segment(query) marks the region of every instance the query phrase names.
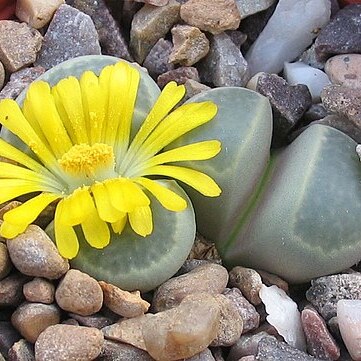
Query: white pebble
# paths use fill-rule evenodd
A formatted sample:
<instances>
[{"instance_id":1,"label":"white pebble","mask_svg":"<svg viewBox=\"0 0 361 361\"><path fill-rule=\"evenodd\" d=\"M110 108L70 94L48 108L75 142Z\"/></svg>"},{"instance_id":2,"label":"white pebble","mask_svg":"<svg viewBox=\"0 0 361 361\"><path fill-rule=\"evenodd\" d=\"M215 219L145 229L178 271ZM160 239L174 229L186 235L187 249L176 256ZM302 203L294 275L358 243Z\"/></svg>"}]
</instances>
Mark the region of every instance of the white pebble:
<instances>
[{"instance_id":1,"label":"white pebble","mask_svg":"<svg viewBox=\"0 0 361 361\"><path fill-rule=\"evenodd\" d=\"M308 87L312 97L313 102L319 102L321 92L326 85L330 85L331 83L326 73L320 70L307 65L302 62L288 63L286 62L284 65L284 75L287 81L290 85L303 84Z\"/></svg>"},{"instance_id":2,"label":"white pebble","mask_svg":"<svg viewBox=\"0 0 361 361\"><path fill-rule=\"evenodd\" d=\"M281 289L275 285L269 287L262 285L259 295L265 306L266 311L268 315L266 318L269 323L276 328L278 332L288 344L300 350L305 351L306 349L306 345L304 333L302 327L300 313L297 308L297 304Z\"/></svg>"},{"instance_id":3,"label":"white pebble","mask_svg":"<svg viewBox=\"0 0 361 361\"><path fill-rule=\"evenodd\" d=\"M279 73L282 69L285 61L291 61L298 57L312 42L318 33L314 30L321 28L329 22L330 16L330 0L280 0L275 11L265 27L246 55L246 59L249 65L252 75L258 72Z\"/></svg>"},{"instance_id":4,"label":"white pebble","mask_svg":"<svg viewBox=\"0 0 361 361\"><path fill-rule=\"evenodd\" d=\"M337 304L337 318L340 331L343 340L353 360L357 361L361 361L361 300L340 300Z\"/></svg>"}]
</instances>

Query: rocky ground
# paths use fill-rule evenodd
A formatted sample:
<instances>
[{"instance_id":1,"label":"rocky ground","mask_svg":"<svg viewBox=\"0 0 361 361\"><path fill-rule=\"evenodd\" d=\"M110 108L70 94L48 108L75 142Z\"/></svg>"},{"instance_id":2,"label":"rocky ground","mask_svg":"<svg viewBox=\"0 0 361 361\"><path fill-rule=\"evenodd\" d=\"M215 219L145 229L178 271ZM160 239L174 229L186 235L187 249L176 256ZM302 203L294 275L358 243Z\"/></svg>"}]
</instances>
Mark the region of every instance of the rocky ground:
<instances>
[{"instance_id":1,"label":"rocky ground","mask_svg":"<svg viewBox=\"0 0 361 361\"><path fill-rule=\"evenodd\" d=\"M176 275L152 292L141 295L137 292L127 292L69 267L68 262L60 257L53 243L38 226L32 226L26 231L27 243L20 237L13 241L0 240L0 359L17 360L196 360L200 361L337 360L361 360L360 327L361 276L356 267L339 274L317 278L309 284L293 286L276 276L262 271L239 267L226 270L214 247L198 236L189 258ZM44 72L63 61L77 56L91 54L108 54L142 64L162 88L170 79L185 84L188 97L212 87L229 86L248 87L266 96L271 102L274 115L273 147L285 145L312 123L319 123L336 127L361 144L361 1L353 0L332 1L328 0L148 0L126 1L108 0L47 0L18 0L15 13L14 1L0 1L0 58L0 98L16 98L26 86ZM10 203L0 210L0 215L16 204Z\"/></svg>"}]
</instances>

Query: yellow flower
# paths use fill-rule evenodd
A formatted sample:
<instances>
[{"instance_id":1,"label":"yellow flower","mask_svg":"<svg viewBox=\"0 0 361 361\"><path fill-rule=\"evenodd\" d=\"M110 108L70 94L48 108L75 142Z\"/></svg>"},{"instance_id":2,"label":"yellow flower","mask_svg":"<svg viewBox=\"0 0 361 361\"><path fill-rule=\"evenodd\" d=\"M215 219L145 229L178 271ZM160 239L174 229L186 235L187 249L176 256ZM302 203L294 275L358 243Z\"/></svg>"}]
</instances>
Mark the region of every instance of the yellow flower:
<instances>
[{"instance_id":1,"label":"yellow flower","mask_svg":"<svg viewBox=\"0 0 361 361\"><path fill-rule=\"evenodd\" d=\"M162 150L177 138L212 119L218 110L213 102L185 104L171 111L184 95L186 89L172 81L165 87L133 139L130 138L133 115L140 77L139 70L124 61L104 68L98 77L93 72L87 71L78 79L71 77L62 80L52 88L45 81L34 82L29 88L21 110L14 100L7 99L0 102L0 122L26 144L34 154L29 156L0 138L0 156L14 162L0 162L0 204L27 193L41 192L18 207L5 213L0 233L3 237L11 239L23 232L51 202L58 200L55 213L55 240L60 253L65 259L77 256L79 245L74 226L80 225L86 239L91 246L97 248L104 248L110 242L110 228L117 233L121 233L128 220L135 233L144 236L149 235L153 228L151 207L147 192L152 193L167 210L181 211L188 207L184 199L155 180L155 176L169 177L182 181L207 196L218 196L221 191L212 178L198 171L169 163L191 160L204 160L214 157L220 150L220 142L216 140L204 141L165 151Z\"/></svg>"}]
</instances>

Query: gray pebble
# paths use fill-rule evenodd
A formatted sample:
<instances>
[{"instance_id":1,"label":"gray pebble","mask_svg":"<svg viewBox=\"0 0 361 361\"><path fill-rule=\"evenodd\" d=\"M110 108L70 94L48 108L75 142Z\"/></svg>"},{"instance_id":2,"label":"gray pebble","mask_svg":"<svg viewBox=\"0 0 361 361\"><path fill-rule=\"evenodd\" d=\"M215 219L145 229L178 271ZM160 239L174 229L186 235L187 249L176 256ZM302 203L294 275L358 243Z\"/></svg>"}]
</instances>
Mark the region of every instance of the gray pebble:
<instances>
[{"instance_id":1,"label":"gray pebble","mask_svg":"<svg viewBox=\"0 0 361 361\"><path fill-rule=\"evenodd\" d=\"M197 69L194 67L179 67L179 68L172 70L169 71L158 76L157 81L158 87L163 88L167 83L171 81L175 81L179 84L184 84L187 80L192 79L198 81L199 81L199 77Z\"/></svg>"},{"instance_id":2,"label":"gray pebble","mask_svg":"<svg viewBox=\"0 0 361 361\"><path fill-rule=\"evenodd\" d=\"M241 18L241 20L249 16L265 10L275 3L275 0L256 0L252 1L246 0L236 0L236 4L239 10Z\"/></svg>"},{"instance_id":3,"label":"gray pebble","mask_svg":"<svg viewBox=\"0 0 361 361\"><path fill-rule=\"evenodd\" d=\"M112 320L106 317L99 314L96 314L88 316L83 316L73 313L69 313L69 316L74 320L76 320L78 325L89 327L93 327L99 329L101 329L112 324Z\"/></svg>"},{"instance_id":4,"label":"gray pebble","mask_svg":"<svg viewBox=\"0 0 361 361\"><path fill-rule=\"evenodd\" d=\"M32 344L27 341L23 339L22 339L17 342L13 344L13 346L9 349L8 356L8 361L35 361L35 359L34 348Z\"/></svg>"},{"instance_id":5,"label":"gray pebble","mask_svg":"<svg viewBox=\"0 0 361 361\"><path fill-rule=\"evenodd\" d=\"M12 267L12 266L9 254L6 246L4 243L0 242L0 280L1 280L6 277L9 273Z\"/></svg>"},{"instance_id":6,"label":"gray pebble","mask_svg":"<svg viewBox=\"0 0 361 361\"><path fill-rule=\"evenodd\" d=\"M27 277L21 274L17 273L13 273L8 276L0 281L0 307L13 306L11 307L17 306L22 302L24 298L23 291L23 285L28 281Z\"/></svg>"},{"instance_id":7,"label":"gray pebble","mask_svg":"<svg viewBox=\"0 0 361 361\"><path fill-rule=\"evenodd\" d=\"M21 338L20 334L19 334L11 324L12 323L8 322L0 321L0 355L8 355L9 349L13 346L15 342L19 341Z\"/></svg>"},{"instance_id":8,"label":"gray pebble","mask_svg":"<svg viewBox=\"0 0 361 361\"><path fill-rule=\"evenodd\" d=\"M0 91L4 85L5 77L5 70L3 65L1 61L0 62Z\"/></svg>"}]
</instances>

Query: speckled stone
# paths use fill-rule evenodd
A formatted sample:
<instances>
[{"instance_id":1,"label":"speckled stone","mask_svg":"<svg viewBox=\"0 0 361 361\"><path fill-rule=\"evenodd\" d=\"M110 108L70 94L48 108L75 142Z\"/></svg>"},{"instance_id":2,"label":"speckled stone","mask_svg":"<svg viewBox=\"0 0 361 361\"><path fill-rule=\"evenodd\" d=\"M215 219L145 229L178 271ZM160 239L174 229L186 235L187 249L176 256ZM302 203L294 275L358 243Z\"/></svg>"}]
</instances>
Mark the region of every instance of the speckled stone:
<instances>
[{"instance_id":1,"label":"speckled stone","mask_svg":"<svg viewBox=\"0 0 361 361\"><path fill-rule=\"evenodd\" d=\"M236 4L235 0L189 0L181 6L180 14L181 18L188 24L197 27L201 30L209 32L213 34L219 34L226 30L233 30L238 28L240 23L240 14Z\"/></svg>"},{"instance_id":2,"label":"speckled stone","mask_svg":"<svg viewBox=\"0 0 361 361\"><path fill-rule=\"evenodd\" d=\"M344 299L357 299L361 300L361 273L354 273L352 274L341 274L321 277L311 281L311 287L307 290L306 295L307 300L313 305L326 321L337 315L337 301Z\"/></svg>"},{"instance_id":3,"label":"speckled stone","mask_svg":"<svg viewBox=\"0 0 361 361\"><path fill-rule=\"evenodd\" d=\"M130 36L130 49L135 58L138 63L142 63L152 48L161 37L162 39L179 19L180 4L174 0L170 0L166 6L158 7L147 4L140 9L135 15L132 22Z\"/></svg>"},{"instance_id":4,"label":"speckled stone","mask_svg":"<svg viewBox=\"0 0 361 361\"><path fill-rule=\"evenodd\" d=\"M25 23L20 23L9 20L0 20L0 59L6 70L12 73L33 63L36 59L37 53L42 45L42 35L36 30L31 28Z\"/></svg>"},{"instance_id":5,"label":"speckled stone","mask_svg":"<svg viewBox=\"0 0 361 361\"><path fill-rule=\"evenodd\" d=\"M23 292L25 297L27 301L32 302L38 302L46 304L50 304L54 302L55 286L50 282L45 279L39 278L34 278L33 280L27 283L23 287Z\"/></svg>"},{"instance_id":6,"label":"speckled stone","mask_svg":"<svg viewBox=\"0 0 361 361\"><path fill-rule=\"evenodd\" d=\"M11 261L9 255L7 248L5 244L0 242L0 280L1 280L6 277L9 273L12 267Z\"/></svg>"},{"instance_id":7,"label":"speckled stone","mask_svg":"<svg viewBox=\"0 0 361 361\"><path fill-rule=\"evenodd\" d=\"M157 81L158 87L163 88L167 83L171 81L175 81L179 84L184 84L187 80L192 79L198 81L200 81L198 72L196 68L194 67L179 67L179 68L172 70L169 71L158 76Z\"/></svg>"},{"instance_id":8,"label":"speckled stone","mask_svg":"<svg viewBox=\"0 0 361 361\"><path fill-rule=\"evenodd\" d=\"M0 62L0 90L1 90L4 84L5 78L5 70L3 65L1 61Z\"/></svg>"},{"instance_id":9,"label":"speckled stone","mask_svg":"<svg viewBox=\"0 0 361 361\"><path fill-rule=\"evenodd\" d=\"M28 281L27 277L21 274L17 273L13 273L0 281L0 307L6 307L10 306L13 307L17 306L22 302L24 298L23 291L23 285Z\"/></svg>"},{"instance_id":10,"label":"speckled stone","mask_svg":"<svg viewBox=\"0 0 361 361\"><path fill-rule=\"evenodd\" d=\"M13 346L9 349L8 356L8 361L35 361L35 358L34 349L33 345L24 339L22 339L11 345Z\"/></svg>"},{"instance_id":11,"label":"speckled stone","mask_svg":"<svg viewBox=\"0 0 361 361\"><path fill-rule=\"evenodd\" d=\"M328 24L321 30L315 41L316 52L320 60L326 59L330 56L335 54L360 53L361 51L361 4L356 5L350 5L338 11Z\"/></svg>"},{"instance_id":12,"label":"speckled stone","mask_svg":"<svg viewBox=\"0 0 361 361\"><path fill-rule=\"evenodd\" d=\"M35 64L42 66L47 70L62 62L83 55L96 55L101 53L101 49L99 44L98 35L93 22L89 16L70 6L63 4L56 11L44 37L42 46L40 50Z\"/></svg>"}]
</instances>

